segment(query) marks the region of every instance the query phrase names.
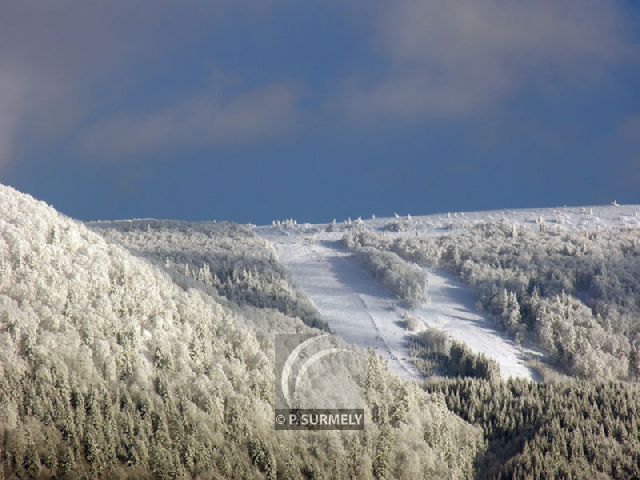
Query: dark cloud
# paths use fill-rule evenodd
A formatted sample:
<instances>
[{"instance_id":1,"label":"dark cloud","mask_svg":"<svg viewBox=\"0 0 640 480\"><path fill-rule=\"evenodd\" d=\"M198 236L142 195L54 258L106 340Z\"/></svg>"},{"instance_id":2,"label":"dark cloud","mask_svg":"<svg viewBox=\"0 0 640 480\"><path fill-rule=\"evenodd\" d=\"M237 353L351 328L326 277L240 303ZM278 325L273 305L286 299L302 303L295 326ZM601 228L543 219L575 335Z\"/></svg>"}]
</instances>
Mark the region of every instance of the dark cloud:
<instances>
[{"instance_id":1,"label":"dark cloud","mask_svg":"<svg viewBox=\"0 0 640 480\"><path fill-rule=\"evenodd\" d=\"M252 89L233 95L223 95L213 88L144 115L119 114L100 121L89 129L83 140L83 148L92 158L110 159L153 156L159 152L171 152L177 149L188 149L250 143L287 132L294 128L299 114L296 107L297 89L291 85L273 84L262 88Z\"/></svg>"},{"instance_id":2,"label":"dark cloud","mask_svg":"<svg viewBox=\"0 0 640 480\"><path fill-rule=\"evenodd\" d=\"M145 107L146 112L137 111L125 100L146 87L136 76L144 76L145 63L171 63L182 44L197 47L208 40L207 33L221 25L232 12L258 17L270 8L271 2L247 0L176 1L168 0L115 0L107 2L70 0L5 0L0 5L0 169L19 157L19 146L43 144L53 139L67 138L84 152L108 158L133 155L151 156L159 150L247 143L289 132L302 115L320 115L320 100L306 110L300 106L298 90L286 79L276 82L266 78L250 78L251 87L226 90L217 85L193 91L180 98ZM332 114L346 116L353 123L364 124L373 119L396 120L469 116L500 105L523 89L584 85L636 55L630 33L632 20L626 16L623 0L399 0L392 2L361 2L348 7L360 18L370 19L376 67L356 70L325 101L339 106ZM124 90L119 107L110 96ZM198 59L216 66L216 59Z\"/></svg>"},{"instance_id":3,"label":"dark cloud","mask_svg":"<svg viewBox=\"0 0 640 480\"><path fill-rule=\"evenodd\" d=\"M29 142L41 141L78 128L85 118L93 116L102 99L100 94L114 84L126 86L133 76L142 71L145 62L162 56L166 48L197 41L206 31L216 27L230 10L241 9L252 11L268 8L269 2L213 0L203 1L138 0L134 1L117 0L106 2L67 0L46 1L34 0L7 0L0 3L0 168L16 157L17 143L26 137Z\"/></svg>"},{"instance_id":4,"label":"dark cloud","mask_svg":"<svg viewBox=\"0 0 640 480\"><path fill-rule=\"evenodd\" d=\"M623 2L613 0L540 0L532 1L510 0L398 0L379 7L373 17L377 33L375 46L389 67L381 77L373 81L356 73L344 91L344 102L354 121L367 120L377 115L410 118L459 116L479 112L497 105L524 88L556 88L567 85L574 87L589 83L613 67L629 59L635 48L631 36L631 20L627 18Z\"/></svg>"}]
</instances>

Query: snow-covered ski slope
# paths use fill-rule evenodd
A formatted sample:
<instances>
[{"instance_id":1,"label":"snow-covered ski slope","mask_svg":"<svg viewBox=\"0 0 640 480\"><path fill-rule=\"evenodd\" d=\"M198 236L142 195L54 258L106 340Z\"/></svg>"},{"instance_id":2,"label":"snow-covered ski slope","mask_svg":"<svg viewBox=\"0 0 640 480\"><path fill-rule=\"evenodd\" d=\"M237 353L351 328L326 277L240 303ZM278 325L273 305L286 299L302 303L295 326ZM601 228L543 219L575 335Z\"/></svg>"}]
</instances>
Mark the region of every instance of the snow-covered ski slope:
<instances>
[{"instance_id":1,"label":"snow-covered ski slope","mask_svg":"<svg viewBox=\"0 0 640 480\"><path fill-rule=\"evenodd\" d=\"M402 316L405 311L387 290L357 264L348 251L343 248L337 240L304 240L295 235L279 238L269 235L278 251L281 262L289 269L296 284L310 297L335 333L347 341L363 348L374 348L397 374L406 379L420 379L420 375L411 363L407 350L407 341L409 333L402 324ZM428 302L409 313L428 326L443 330L456 339L464 342L474 351L484 353L498 362L503 376L531 378L533 373L524 364L524 353L509 340L495 331L489 321L474 311L473 292L453 278L440 272L428 271Z\"/></svg>"},{"instance_id":2,"label":"snow-covered ski slope","mask_svg":"<svg viewBox=\"0 0 640 480\"><path fill-rule=\"evenodd\" d=\"M271 241L277 249L281 262L289 269L295 282L314 302L334 332L355 345L374 349L386 359L393 370L405 379L419 379L419 375L409 360L407 348L407 332L402 325L401 319L404 310L390 293L354 261L340 243L343 232L328 232L325 225L313 225L306 224L286 227L258 227L256 232ZM427 302L410 313L428 326L441 329L456 339L465 343L474 351L483 353L497 361L504 377L534 378L534 374L525 364L527 359L540 354L532 350L518 346L497 330L474 306L474 293L458 279L439 271L428 271ZM456 213L416 217L385 218L364 220L365 227L379 231L388 223L408 219L408 230L386 235L452 235L459 229L472 224L486 222L503 222L516 224L522 228L538 228L541 221L548 228L557 228L561 230L586 229L592 230L640 227L640 206L597 206L589 207Z\"/></svg>"},{"instance_id":3,"label":"snow-covered ski slope","mask_svg":"<svg viewBox=\"0 0 640 480\"><path fill-rule=\"evenodd\" d=\"M300 242L294 236L284 238L279 241L272 238L279 254L280 260L290 271L295 282L312 300L328 322L333 331L347 341L361 347L375 349L402 378L417 380L420 376L406 356L406 332L399 324L400 316L394 301L387 291L366 272L350 258L350 253L339 247L337 242L319 242L313 245L304 241Z\"/></svg>"},{"instance_id":4,"label":"snow-covered ski slope","mask_svg":"<svg viewBox=\"0 0 640 480\"><path fill-rule=\"evenodd\" d=\"M426 326L439 329L447 333L453 338L464 343L475 352L484 354L498 362L503 377L533 378L533 372L524 364L528 358L534 358L540 354L530 348L515 345L508 337L496 330L492 323L476 310L473 292L459 280L452 276L438 271L428 271L427 302L411 314L421 319Z\"/></svg>"}]
</instances>

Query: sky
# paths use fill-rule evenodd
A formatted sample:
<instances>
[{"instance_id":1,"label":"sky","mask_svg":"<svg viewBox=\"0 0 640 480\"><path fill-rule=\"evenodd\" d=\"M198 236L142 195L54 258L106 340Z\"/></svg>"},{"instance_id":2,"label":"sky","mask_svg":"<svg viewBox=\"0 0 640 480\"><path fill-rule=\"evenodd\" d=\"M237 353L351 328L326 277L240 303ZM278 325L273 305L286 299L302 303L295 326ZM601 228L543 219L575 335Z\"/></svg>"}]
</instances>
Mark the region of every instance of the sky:
<instances>
[{"instance_id":1,"label":"sky","mask_svg":"<svg viewBox=\"0 0 640 480\"><path fill-rule=\"evenodd\" d=\"M108 2L77 0L3 0L0 4L0 181L43 200L69 216L83 220L154 217L190 220L226 220L264 224L283 217L317 223L359 217L510 208L640 202L640 2L629 0L355 0L345 1L215 0L115 0Z\"/></svg>"}]
</instances>

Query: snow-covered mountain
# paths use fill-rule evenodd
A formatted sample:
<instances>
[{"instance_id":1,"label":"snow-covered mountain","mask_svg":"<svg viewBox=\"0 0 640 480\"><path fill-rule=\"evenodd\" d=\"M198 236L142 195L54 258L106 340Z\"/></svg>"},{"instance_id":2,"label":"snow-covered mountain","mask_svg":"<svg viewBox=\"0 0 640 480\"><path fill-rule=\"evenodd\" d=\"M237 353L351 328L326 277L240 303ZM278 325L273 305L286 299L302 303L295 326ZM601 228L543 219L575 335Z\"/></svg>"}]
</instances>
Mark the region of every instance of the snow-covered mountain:
<instances>
[{"instance_id":1,"label":"snow-covered mountain","mask_svg":"<svg viewBox=\"0 0 640 480\"><path fill-rule=\"evenodd\" d=\"M0 417L1 473L4 478L256 478L305 478L331 475L370 478L373 470L400 478L451 475L459 479L468 477L481 442L481 432L447 410L441 400L389 374L381 363L358 352L367 363L366 434L354 436L335 431L307 433L274 430L273 398L274 392L273 332L313 332L302 322L270 308L234 304L220 296L209 284L171 270L134 254L31 197L0 185Z\"/></svg>"},{"instance_id":2,"label":"snow-covered mountain","mask_svg":"<svg viewBox=\"0 0 640 480\"><path fill-rule=\"evenodd\" d=\"M504 377L538 378L532 367L555 360L580 376L598 377L603 374L624 379L634 359L634 345L640 344L639 323L619 328L604 325L599 317L589 318L588 308L592 308L594 315L609 316L613 325L620 309L632 309L624 315L637 315L640 311L628 301L640 279L630 280L640 226L640 206L616 204L605 206L453 213L425 216L397 215L393 218L350 219L323 225L315 225L288 220L257 228L257 232L276 246L281 262L290 269L294 280L313 301L333 329L350 342L379 352L396 372L405 378L421 378L411 361L411 341L416 333L408 330L404 321L408 314L418 322L418 329L433 328L468 346L471 350L496 361ZM414 308L410 308L395 294L361 268L344 244L345 236L355 232L367 232L373 251L398 253L412 264L419 263L425 272L426 298ZM521 309L517 302L528 302L535 286L537 294L552 298L558 294L573 296L561 301L583 309L582 320L559 321ZM608 271L616 275L621 263L628 266L619 274L621 278L604 286L594 269L609 263L613 268ZM501 317L511 315L517 323L526 313L531 324L503 325ZM610 290L620 281L627 281L626 292L601 293L603 288ZM568 274L552 271L561 267L555 260L567 263ZM520 260L531 255L538 261L528 264ZM491 304L501 302L500 295L506 295L503 306ZM620 252L627 252L626 259L620 259ZM563 285L556 280L564 275Z\"/></svg>"},{"instance_id":3,"label":"snow-covered mountain","mask_svg":"<svg viewBox=\"0 0 640 480\"><path fill-rule=\"evenodd\" d=\"M637 380L640 370L640 207L618 206L445 214L310 225L289 221L263 227L147 220L82 224L9 187L0 186L0 472L7 478L323 478L468 478L474 473L485 478L518 478L523 471L552 476L569 471L579 478L587 473L634 477L640 457ZM363 367L361 383L367 420L363 433L274 431L274 333L316 334L326 325L345 341L341 344ZM341 392L330 384L331 368L310 375L310 381L335 396ZM568 457L566 436L579 430L584 445Z\"/></svg>"}]
</instances>

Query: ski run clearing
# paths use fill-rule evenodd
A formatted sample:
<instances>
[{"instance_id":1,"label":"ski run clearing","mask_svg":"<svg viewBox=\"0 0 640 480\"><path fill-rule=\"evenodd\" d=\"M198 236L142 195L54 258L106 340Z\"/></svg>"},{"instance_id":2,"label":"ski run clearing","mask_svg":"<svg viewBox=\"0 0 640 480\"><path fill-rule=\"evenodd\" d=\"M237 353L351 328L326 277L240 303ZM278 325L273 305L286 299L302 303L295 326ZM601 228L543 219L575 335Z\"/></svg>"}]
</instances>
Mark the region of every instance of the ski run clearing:
<instances>
[{"instance_id":1,"label":"ski run clearing","mask_svg":"<svg viewBox=\"0 0 640 480\"><path fill-rule=\"evenodd\" d=\"M409 359L407 338L410 334L401 323L404 310L384 287L359 266L340 242L343 233L327 231L326 226L305 224L299 225L291 220L268 227L257 227L256 232L273 243L284 266L289 269L295 283L311 298L334 332L349 342L364 348L373 348L388 361L389 366L405 379L420 379L419 374ZM535 378L535 374L526 364L527 359L542 356L536 349L518 346L495 328L491 322L475 309L475 294L457 278L439 271L428 270L427 302L409 313L420 319L425 326L441 329L455 339L464 343L473 351L484 354L498 362L503 377ZM613 229L624 230L640 227L640 205L618 205L615 201L606 206L549 208L440 214L414 217L409 215L354 221L380 233L389 222L402 221L410 225L406 231L384 234L399 236L419 235L424 236L453 235L470 226L487 222L499 222L525 229L551 228L560 231L582 230L593 231ZM352 224L351 219L343 223Z\"/></svg>"},{"instance_id":2,"label":"ski run clearing","mask_svg":"<svg viewBox=\"0 0 640 480\"><path fill-rule=\"evenodd\" d=\"M290 272L295 283L310 297L329 324L331 330L348 342L363 348L372 348L387 361L391 369L404 379L419 380L421 376L411 362L408 352L408 332L402 325L402 317L406 310L398 304L394 296L358 265L334 234L316 233L311 237L291 232L261 229L260 233L271 241L277 249L280 261ZM480 352L497 361L504 377L533 378L533 373L525 364L526 357L534 353L522 349L496 330L488 320L474 310L474 293L453 277L436 271L428 271L427 303L409 313L423 322L425 326L438 328L446 332L453 338L466 344L475 352Z\"/></svg>"}]
</instances>

